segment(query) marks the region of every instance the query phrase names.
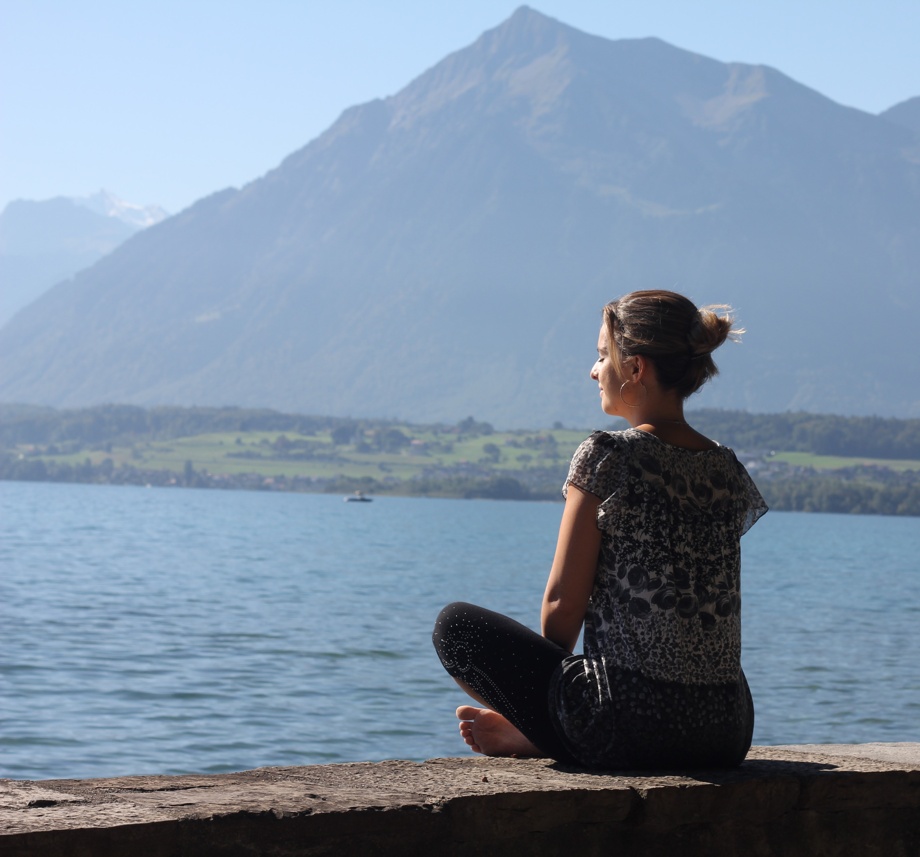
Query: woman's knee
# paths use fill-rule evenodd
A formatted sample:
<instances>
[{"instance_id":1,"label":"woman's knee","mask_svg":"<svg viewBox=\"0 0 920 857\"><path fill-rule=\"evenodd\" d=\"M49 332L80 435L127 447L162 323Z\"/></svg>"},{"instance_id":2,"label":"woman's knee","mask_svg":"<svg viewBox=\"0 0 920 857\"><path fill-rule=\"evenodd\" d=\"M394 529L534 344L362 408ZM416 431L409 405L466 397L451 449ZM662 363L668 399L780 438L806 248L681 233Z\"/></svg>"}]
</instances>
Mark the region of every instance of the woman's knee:
<instances>
[{"instance_id":1,"label":"woman's knee","mask_svg":"<svg viewBox=\"0 0 920 857\"><path fill-rule=\"evenodd\" d=\"M440 645L452 636L456 629L470 616L472 605L465 602L454 602L445 606L440 612L435 622L432 638L435 648L440 650Z\"/></svg>"},{"instance_id":2,"label":"woman's knee","mask_svg":"<svg viewBox=\"0 0 920 857\"><path fill-rule=\"evenodd\" d=\"M436 626L440 624L448 625L478 609L473 605L466 602L458 601L446 605L440 612L436 620Z\"/></svg>"}]
</instances>

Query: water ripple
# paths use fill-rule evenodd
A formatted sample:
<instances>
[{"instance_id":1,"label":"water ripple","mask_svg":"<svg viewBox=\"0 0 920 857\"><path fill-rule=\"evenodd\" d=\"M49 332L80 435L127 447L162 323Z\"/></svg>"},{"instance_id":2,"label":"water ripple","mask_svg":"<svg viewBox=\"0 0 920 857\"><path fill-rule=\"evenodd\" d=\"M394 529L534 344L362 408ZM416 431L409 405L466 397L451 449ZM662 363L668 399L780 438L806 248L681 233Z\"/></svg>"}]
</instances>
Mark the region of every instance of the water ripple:
<instances>
[{"instance_id":1,"label":"water ripple","mask_svg":"<svg viewBox=\"0 0 920 857\"><path fill-rule=\"evenodd\" d=\"M451 712L465 697L442 671L430 643L431 624L442 604L454 600L477 601L534 627L561 511L560 505L384 498L357 508L338 497L13 483L0 483L0 631L0 776L29 778L230 771L262 766L398 758L419 759L463 753ZM744 664L757 706L756 743L919 741L920 666L915 658L920 520L769 514L744 540Z\"/></svg>"}]
</instances>

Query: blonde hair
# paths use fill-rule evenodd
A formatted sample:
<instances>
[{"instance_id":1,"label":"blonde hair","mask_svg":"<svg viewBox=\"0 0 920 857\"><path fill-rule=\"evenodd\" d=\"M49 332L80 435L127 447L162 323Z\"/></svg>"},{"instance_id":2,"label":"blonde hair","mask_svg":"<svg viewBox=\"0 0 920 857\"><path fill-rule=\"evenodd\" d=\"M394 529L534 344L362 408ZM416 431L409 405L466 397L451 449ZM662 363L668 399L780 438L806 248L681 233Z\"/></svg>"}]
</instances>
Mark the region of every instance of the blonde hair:
<instances>
[{"instance_id":1,"label":"blonde hair","mask_svg":"<svg viewBox=\"0 0 920 857\"><path fill-rule=\"evenodd\" d=\"M603 309L604 324L611 347L611 358L617 351L622 359L641 354L653 363L659 383L666 389L673 389L685 399L700 388L719 371L710 354L728 338L739 339L744 330L733 326L732 309L726 305L710 305L698 309L692 301L680 294L664 290L635 291L609 303ZM614 365L618 376L625 380L626 376L620 361L615 361Z\"/></svg>"}]
</instances>

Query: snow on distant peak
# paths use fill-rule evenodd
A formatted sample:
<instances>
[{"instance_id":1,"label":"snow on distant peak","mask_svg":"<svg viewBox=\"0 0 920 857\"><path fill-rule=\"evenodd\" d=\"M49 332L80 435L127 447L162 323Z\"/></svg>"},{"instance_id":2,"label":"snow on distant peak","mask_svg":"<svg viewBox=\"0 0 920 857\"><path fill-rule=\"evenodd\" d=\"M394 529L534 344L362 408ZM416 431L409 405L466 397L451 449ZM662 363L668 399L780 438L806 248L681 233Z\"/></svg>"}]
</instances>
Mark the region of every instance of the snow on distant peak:
<instances>
[{"instance_id":1,"label":"snow on distant peak","mask_svg":"<svg viewBox=\"0 0 920 857\"><path fill-rule=\"evenodd\" d=\"M104 189L88 197L72 197L72 202L107 217L113 217L140 229L146 228L166 219L169 215L163 208L157 205L142 206L122 200Z\"/></svg>"}]
</instances>

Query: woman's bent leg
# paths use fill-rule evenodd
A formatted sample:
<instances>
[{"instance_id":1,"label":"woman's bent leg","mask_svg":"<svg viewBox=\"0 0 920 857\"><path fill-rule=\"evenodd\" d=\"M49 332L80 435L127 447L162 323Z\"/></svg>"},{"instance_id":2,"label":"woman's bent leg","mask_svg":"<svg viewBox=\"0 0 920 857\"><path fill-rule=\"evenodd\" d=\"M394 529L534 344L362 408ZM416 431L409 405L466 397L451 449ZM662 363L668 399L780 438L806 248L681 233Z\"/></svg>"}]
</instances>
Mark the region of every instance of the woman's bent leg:
<instances>
[{"instance_id":1,"label":"woman's bent leg","mask_svg":"<svg viewBox=\"0 0 920 857\"><path fill-rule=\"evenodd\" d=\"M549 691L556 669L570 653L519 623L501 614L470 604L459 602L448 605L438 616L433 635L434 646L447 672L495 711L501 714L546 755L562 761L573 761L558 736L549 711Z\"/></svg>"}]
</instances>

